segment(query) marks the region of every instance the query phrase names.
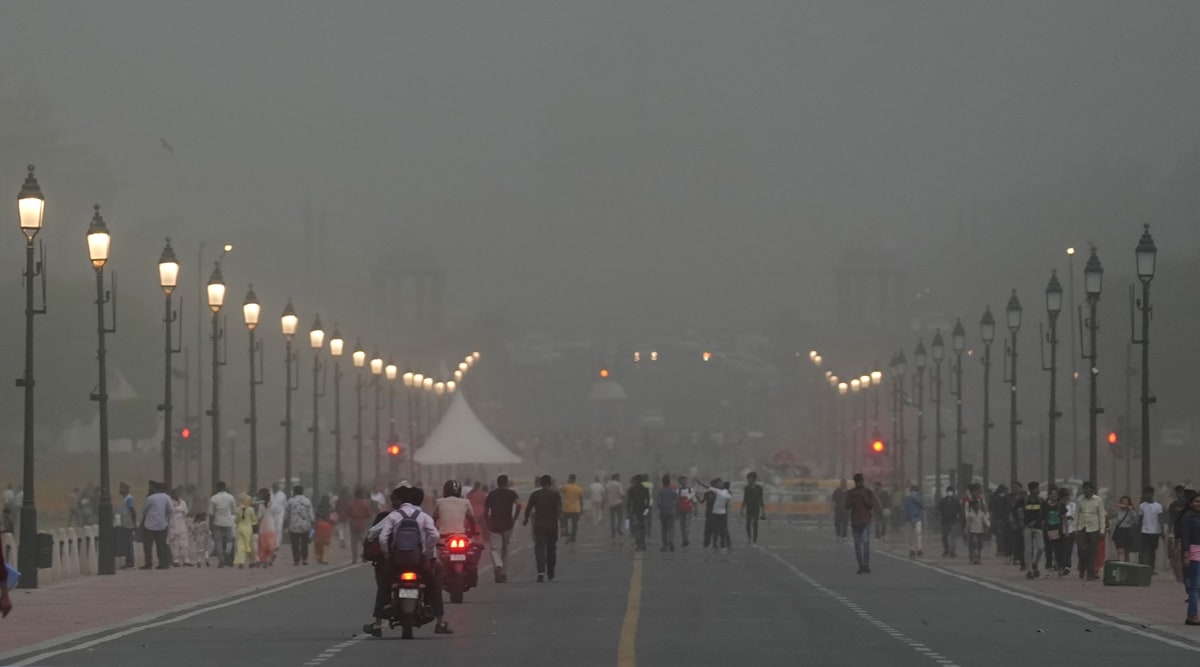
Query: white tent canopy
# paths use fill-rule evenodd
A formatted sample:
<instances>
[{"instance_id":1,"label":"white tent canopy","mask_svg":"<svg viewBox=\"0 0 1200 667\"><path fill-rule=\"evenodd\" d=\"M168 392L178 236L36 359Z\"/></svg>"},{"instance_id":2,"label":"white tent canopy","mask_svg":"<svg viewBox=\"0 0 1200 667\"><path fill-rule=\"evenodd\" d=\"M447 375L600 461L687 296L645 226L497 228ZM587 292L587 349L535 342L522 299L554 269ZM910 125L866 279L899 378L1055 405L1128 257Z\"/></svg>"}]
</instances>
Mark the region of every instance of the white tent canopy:
<instances>
[{"instance_id":1,"label":"white tent canopy","mask_svg":"<svg viewBox=\"0 0 1200 667\"><path fill-rule=\"evenodd\" d=\"M450 405L437 426L427 439L425 445L415 453L414 460L421 465L488 464L518 464L522 460L495 438L479 420L460 391L455 394Z\"/></svg>"}]
</instances>

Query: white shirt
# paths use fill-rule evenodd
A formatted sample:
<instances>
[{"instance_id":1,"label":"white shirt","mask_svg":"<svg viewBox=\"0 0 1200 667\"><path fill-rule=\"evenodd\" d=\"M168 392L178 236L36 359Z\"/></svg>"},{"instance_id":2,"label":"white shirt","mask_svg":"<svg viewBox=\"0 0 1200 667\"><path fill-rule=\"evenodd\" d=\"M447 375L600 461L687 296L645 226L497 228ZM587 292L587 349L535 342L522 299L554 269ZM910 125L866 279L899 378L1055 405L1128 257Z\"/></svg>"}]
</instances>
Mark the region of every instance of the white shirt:
<instances>
[{"instance_id":1,"label":"white shirt","mask_svg":"<svg viewBox=\"0 0 1200 667\"><path fill-rule=\"evenodd\" d=\"M732 500L732 495L729 490L721 489L714 489L716 496L713 505L713 509L712 513L715 515L726 515L730 504Z\"/></svg>"},{"instance_id":2,"label":"white shirt","mask_svg":"<svg viewBox=\"0 0 1200 667\"><path fill-rule=\"evenodd\" d=\"M605 489L604 485L598 481L595 481L589 485L589 500L594 504L601 504L603 501Z\"/></svg>"},{"instance_id":3,"label":"white shirt","mask_svg":"<svg viewBox=\"0 0 1200 667\"><path fill-rule=\"evenodd\" d=\"M281 530L286 507L288 496L281 490L273 493L271 499L270 512L274 515L276 528Z\"/></svg>"},{"instance_id":4,"label":"white shirt","mask_svg":"<svg viewBox=\"0 0 1200 667\"><path fill-rule=\"evenodd\" d=\"M434 519L440 534L467 533L466 519L469 515L474 520L470 501L460 497L445 497L437 499L434 510Z\"/></svg>"},{"instance_id":5,"label":"white shirt","mask_svg":"<svg viewBox=\"0 0 1200 667\"><path fill-rule=\"evenodd\" d=\"M1075 524L1076 506L1074 501L1068 501L1066 505L1066 533L1070 534L1075 532Z\"/></svg>"},{"instance_id":6,"label":"white shirt","mask_svg":"<svg viewBox=\"0 0 1200 667\"><path fill-rule=\"evenodd\" d=\"M225 491L214 494L210 500L209 512L214 526L221 527L233 527L235 523L235 515L237 511L237 504L232 495Z\"/></svg>"},{"instance_id":7,"label":"white shirt","mask_svg":"<svg viewBox=\"0 0 1200 667\"><path fill-rule=\"evenodd\" d=\"M1140 507L1142 515L1142 527L1141 532L1144 534L1161 534L1162 530L1161 523L1161 516L1164 510L1161 504L1155 501L1141 503Z\"/></svg>"},{"instance_id":8,"label":"white shirt","mask_svg":"<svg viewBox=\"0 0 1200 667\"><path fill-rule=\"evenodd\" d=\"M399 512L403 511L405 515L411 515L416 510L421 509L405 502L398 510L394 510L380 522L382 526L380 532L379 542L384 556L387 557L392 532L404 518ZM422 531L422 547L426 556L433 558L436 554L436 548L440 535L433 518L423 511L420 511L415 518Z\"/></svg>"}]
</instances>

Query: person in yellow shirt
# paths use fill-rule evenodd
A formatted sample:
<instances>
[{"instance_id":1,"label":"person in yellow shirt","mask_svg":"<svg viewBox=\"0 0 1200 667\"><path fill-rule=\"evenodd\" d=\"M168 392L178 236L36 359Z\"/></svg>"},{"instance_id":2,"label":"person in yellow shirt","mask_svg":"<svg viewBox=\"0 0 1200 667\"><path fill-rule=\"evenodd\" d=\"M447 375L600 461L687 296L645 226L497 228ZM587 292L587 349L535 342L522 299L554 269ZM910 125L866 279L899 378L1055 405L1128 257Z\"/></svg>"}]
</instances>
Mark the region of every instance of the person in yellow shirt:
<instances>
[{"instance_id":1,"label":"person in yellow shirt","mask_svg":"<svg viewBox=\"0 0 1200 667\"><path fill-rule=\"evenodd\" d=\"M576 475L570 473L567 483L562 486L559 491L562 498L564 536L567 544L573 544L576 540L578 525L583 508L583 499L584 491L583 487L576 483Z\"/></svg>"}]
</instances>

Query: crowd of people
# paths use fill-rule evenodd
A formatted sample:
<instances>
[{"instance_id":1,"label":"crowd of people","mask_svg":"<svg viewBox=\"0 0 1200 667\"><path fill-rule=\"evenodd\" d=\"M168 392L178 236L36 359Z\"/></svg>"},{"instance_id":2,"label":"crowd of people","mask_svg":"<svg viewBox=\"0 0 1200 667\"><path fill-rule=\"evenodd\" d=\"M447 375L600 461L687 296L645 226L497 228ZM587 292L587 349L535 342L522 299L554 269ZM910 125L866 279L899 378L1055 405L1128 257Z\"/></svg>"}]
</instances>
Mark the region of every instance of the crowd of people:
<instances>
[{"instance_id":1,"label":"crowd of people","mask_svg":"<svg viewBox=\"0 0 1200 667\"><path fill-rule=\"evenodd\" d=\"M886 539L888 529L904 529L910 558L924 557L926 518L933 519L941 536L942 558L957 558L959 542L966 542L968 563L981 564L985 543L994 542L995 556L1016 567L1030 580L1052 575L1064 577L1074 573L1084 581L1099 581L1104 561L1133 562L1148 568L1151 576L1159 575L1159 549L1165 542L1167 562L1177 583L1184 584L1188 599L1186 625L1200 625L1200 494L1181 485L1175 486L1166 507L1159 501L1154 487L1145 487L1137 504L1128 496L1121 496L1114 505L1106 505L1092 482L1083 482L1077 495L1069 487L1050 484L1044 489L1039 482L1001 484L988 495L979 483L970 484L962 494L950 485L942 496L927 504L920 488L914 484L893 508L900 493L898 486L889 491L876 482L873 490L865 485L861 474L855 474L853 489L843 479L831 498L835 538L845 540L852 532L860 573L869 573L869 546L872 523L876 539Z\"/></svg>"}]
</instances>

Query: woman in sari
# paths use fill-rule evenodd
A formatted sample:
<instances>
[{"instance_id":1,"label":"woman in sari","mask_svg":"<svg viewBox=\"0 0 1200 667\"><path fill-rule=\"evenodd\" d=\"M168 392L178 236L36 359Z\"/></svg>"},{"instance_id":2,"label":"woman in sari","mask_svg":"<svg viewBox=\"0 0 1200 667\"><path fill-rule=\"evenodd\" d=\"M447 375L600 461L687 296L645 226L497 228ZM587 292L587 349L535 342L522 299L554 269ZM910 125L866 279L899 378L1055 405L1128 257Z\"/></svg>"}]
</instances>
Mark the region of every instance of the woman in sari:
<instances>
[{"instance_id":1,"label":"woman in sari","mask_svg":"<svg viewBox=\"0 0 1200 667\"><path fill-rule=\"evenodd\" d=\"M253 539L254 533L254 527L257 523L257 516L253 507L253 498L247 493L242 498L235 520L235 547L234 562L239 569L243 569L249 560L253 567L254 551Z\"/></svg>"},{"instance_id":2,"label":"woman in sari","mask_svg":"<svg viewBox=\"0 0 1200 667\"><path fill-rule=\"evenodd\" d=\"M256 505L259 524L258 557L258 567L268 567L274 564L278 543L278 528L275 523L275 517L271 505L271 492L265 488L258 491Z\"/></svg>"},{"instance_id":3,"label":"woman in sari","mask_svg":"<svg viewBox=\"0 0 1200 667\"><path fill-rule=\"evenodd\" d=\"M188 508L186 503L181 497L179 488L171 492L172 508L172 513L169 519L167 541L172 557L172 562L175 567L182 565L191 566L189 537Z\"/></svg>"},{"instance_id":4,"label":"woman in sari","mask_svg":"<svg viewBox=\"0 0 1200 667\"><path fill-rule=\"evenodd\" d=\"M317 562L323 565L328 564L328 554L334 532L333 509L330 495L323 495L315 512L316 520L314 528L315 532L313 543Z\"/></svg>"}]
</instances>

